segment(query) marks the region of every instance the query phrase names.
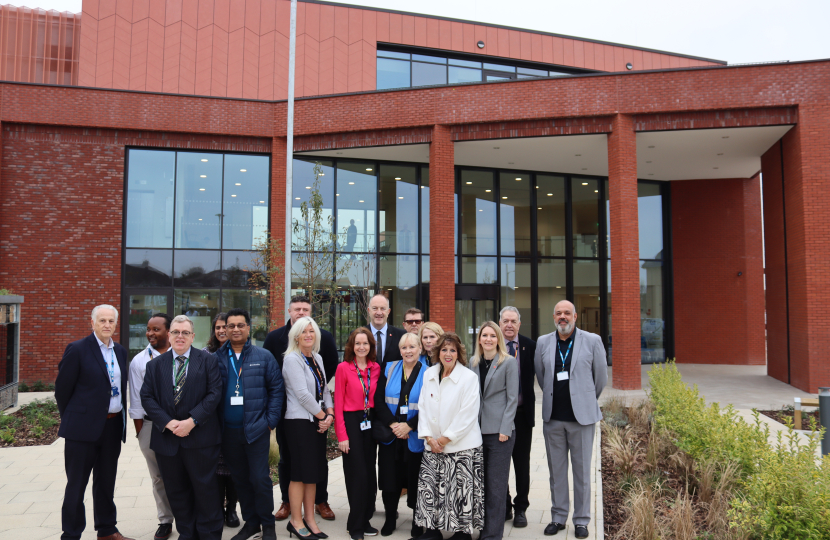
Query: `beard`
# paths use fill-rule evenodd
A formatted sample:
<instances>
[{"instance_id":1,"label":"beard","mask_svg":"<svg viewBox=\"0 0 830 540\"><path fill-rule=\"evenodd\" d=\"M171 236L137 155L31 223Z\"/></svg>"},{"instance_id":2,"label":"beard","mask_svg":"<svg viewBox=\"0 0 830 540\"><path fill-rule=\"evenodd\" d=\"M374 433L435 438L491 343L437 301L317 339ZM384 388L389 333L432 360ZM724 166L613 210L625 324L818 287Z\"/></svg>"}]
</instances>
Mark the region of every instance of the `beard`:
<instances>
[{"instance_id":1,"label":"beard","mask_svg":"<svg viewBox=\"0 0 830 540\"><path fill-rule=\"evenodd\" d=\"M571 323L566 323L563 327L561 323L557 324L557 330L560 335L570 335L574 328L575 324L574 322L569 322Z\"/></svg>"}]
</instances>

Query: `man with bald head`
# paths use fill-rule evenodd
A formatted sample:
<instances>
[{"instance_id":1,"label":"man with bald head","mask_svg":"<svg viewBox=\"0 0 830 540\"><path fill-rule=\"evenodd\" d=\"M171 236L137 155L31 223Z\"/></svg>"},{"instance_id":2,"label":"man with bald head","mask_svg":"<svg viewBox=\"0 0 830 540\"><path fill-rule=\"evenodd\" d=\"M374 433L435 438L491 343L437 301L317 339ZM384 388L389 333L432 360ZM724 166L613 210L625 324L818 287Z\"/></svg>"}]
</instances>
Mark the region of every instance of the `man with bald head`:
<instances>
[{"instance_id":1,"label":"man with bald head","mask_svg":"<svg viewBox=\"0 0 830 540\"><path fill-rule=\"evenodd\" d=\"M540 337L537 343L534 364L537 379L543 391L543 429L550 475L550 485L552 501L551 522L544 531L545 535L554 535L564 529L570 506L568 476L568 453L570 455L574 485L574 506L573 519L575 538L587 538L590 519L590 467L592 455L595 425L602 417L598 403L598 399L607 381L607 355L599 335L576 328L577 311L571 302L563 300L556 305L554 311L555 332Z\"/></svg>"}]
</instances>

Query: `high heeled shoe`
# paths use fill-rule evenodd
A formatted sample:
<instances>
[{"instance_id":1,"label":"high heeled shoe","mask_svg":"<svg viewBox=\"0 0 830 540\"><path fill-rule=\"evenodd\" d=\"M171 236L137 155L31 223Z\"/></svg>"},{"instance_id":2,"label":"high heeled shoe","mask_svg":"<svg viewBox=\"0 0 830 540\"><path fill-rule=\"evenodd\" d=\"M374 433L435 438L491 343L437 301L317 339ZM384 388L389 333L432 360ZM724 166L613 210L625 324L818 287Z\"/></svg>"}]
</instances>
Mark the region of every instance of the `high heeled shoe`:
<instances>
[{"instance_id":1,"label":"high heeled shoe","mask_svg":"<svg viewBox=\"0 0 830 540\"><path fill-rule=\"evenodd\" d=\"M313 535L317 538L323 540L323 539L327 539L329 536L321 531L316 533L311 530L305 519L303 519L303 523L304 523L306 529Z\"/></svg>"},{"instance_id":2,"label":"high heeled shoe","mask_svg":"<svg viewBox=\"0 0 830 540\"><path fill-rule=\"evenodd\" d=\"M286 529L289 534L289 539L293 536L297 536L301 540L317 540L318 538L316 535L304 527L298 531L289 519L287 524ZM299 531L304 531L309 534L304 535Z\"/></svg>"}]
</instances>

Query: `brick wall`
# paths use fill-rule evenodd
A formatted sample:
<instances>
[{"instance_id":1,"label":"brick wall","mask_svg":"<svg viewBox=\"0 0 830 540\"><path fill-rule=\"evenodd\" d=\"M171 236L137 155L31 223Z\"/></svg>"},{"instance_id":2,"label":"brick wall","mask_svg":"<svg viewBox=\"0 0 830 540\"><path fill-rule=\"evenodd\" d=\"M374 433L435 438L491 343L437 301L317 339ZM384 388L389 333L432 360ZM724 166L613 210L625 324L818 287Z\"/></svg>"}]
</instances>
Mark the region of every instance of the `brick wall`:
<instances>
[{"instance_id":1,"label":"brick wall","mask_svg":"<svg viewBox=\"0 0 830 540\"><path fill-rule=\"evenodd\" d=\"M671 182L674 277L675 355L679 363L714 364L765 364L763 271L761 229L760 176L749 179L697 180ZM710 338L717 335L715 342Z\"/></svg>"},{"instance_id":2,"label":"brick wall","mask_svg":"<svg viewBox=\"0 0 830 540\"><path fill-rule=\"evenodd\" d=\"M445 331L455 331L455 284L454 257L455 251L453 243L455 226L454 211L455 178L454 165L454 149L449 126L437 125L432 129L432 141L430 145L430 189L429 200L431 216L441 216L441 219L430 219L430 241L429 250L430 260L429 319L441 325Z\"/></svg>"}]
</instances>

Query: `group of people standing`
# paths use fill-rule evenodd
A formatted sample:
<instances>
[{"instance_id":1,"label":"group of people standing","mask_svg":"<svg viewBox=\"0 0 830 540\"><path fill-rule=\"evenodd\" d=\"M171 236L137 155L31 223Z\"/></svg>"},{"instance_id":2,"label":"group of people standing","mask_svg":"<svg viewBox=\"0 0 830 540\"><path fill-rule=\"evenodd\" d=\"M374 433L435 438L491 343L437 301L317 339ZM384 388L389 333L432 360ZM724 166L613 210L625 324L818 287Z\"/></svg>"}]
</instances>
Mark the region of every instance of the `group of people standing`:
<instances>
[{"instance_id":1,"label":"group of people standing","mask_svg":"<svg viewBox=\"0 0 830 540\"><path fill-rule=\"evenodd\" d=\"M169 537L174 519L181 538L220 539L223 525L239 527L236 505L238 499L244 524L233 540L276 538L275 521L285 519L288 533L303 540L328 539L315 518L335 519L327 500L326 435L332 423L341 452L349 507L346 527L352 540L378 535L389 536L396 530L402 493L413 512L411 536L420 540L442 540L441 530L453 532L453 540L469 540L477 529L482 540L501 539L507 519L516 527L527 527L531 443L535 417L534 374L543 392L543 417L553 505L546 536L563 529L569 510L568 453L572 463L575 495L573 520L576 538L585 538L590 517L590 465L595 422L600 418L597 400L607 380L605 350L598 336L575 328L576 312L570 301L557 304L554 315L557 331L534 342L520 334L520 310L509 306L500 311L498 322L484 322L477 332L471 357L458 335L428 321L417 308L406 311L403 330L389 325L389 300L379 293L368 302L368 325L351 332L340 363L333 336L314 322L308 297L291 298L286 325L270 333L260 349L249 342L250 316L238 308L214 318L207 349L193 349L194 326L187 316L154 315L147 323L148 347L134 358L129 370L130 411L151 475L160 523L156 540ZM119 540L112 493L120 445L126 438L122 372L127 380L125 349L111 340L118 314L113 306L97 306L92 315L93 335L67 346L56 382L56 396L62 418L60 435L66 438L67 489L63 507L64 538L79 538L84 527L83 492L94 467L95 522L99 538ZM272 429L280 448L279 478L282 503L276 515L268 463ZM377 489L381 489L385 520L380 531L372 526ZM516 473L516 497L511 499L507 484L511 459ZM96 403L106 390L109 399L106 417ZM97 363L106 368L108 377L101 377Z\"/></svg>"}]
</instances>

